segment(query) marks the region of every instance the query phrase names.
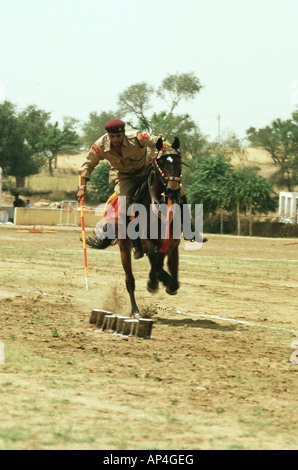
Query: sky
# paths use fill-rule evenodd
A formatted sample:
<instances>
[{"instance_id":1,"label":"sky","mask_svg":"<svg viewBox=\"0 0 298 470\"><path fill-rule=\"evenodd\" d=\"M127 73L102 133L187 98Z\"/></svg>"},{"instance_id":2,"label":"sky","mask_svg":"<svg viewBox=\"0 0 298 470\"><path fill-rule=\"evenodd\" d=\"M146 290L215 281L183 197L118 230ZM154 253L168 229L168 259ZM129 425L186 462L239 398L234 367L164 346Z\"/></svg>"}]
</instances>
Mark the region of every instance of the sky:
<instances>
[{"instance_id":1,"label":"sky","mask_svg":"<svg viewBox=\"0 0 298 470\"><path fill-rule=\"evenodd\" d=\"M212 139L234 133L241 139L245 137L245 131L252 126L259 128L269 125L275 118L288 119L298 106L298 0L149 0L145 2L138 0L12 0L0 0L0 102L11 101L21 110L32 104L50 113L53 121L62 122L64 116L75 117L82 124L88 121L90 112L117 111L118 95L131 85L144 82L157 89L166 75L182 73L194 73L204 87L194 100L181 103L175 112L187 113L198 125L202 133ZM165 104L153 95L151 113L165 109Z\"/></svg>"}]
</instances>

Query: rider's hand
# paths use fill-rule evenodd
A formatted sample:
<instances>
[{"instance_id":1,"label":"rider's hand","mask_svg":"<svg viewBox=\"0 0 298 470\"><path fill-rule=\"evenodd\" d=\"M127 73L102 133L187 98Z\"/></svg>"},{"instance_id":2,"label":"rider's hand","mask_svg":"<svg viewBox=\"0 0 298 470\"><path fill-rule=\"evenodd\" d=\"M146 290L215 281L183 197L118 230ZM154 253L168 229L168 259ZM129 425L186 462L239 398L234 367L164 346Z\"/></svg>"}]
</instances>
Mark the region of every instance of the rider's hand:
<instances>
[{"instance_id":1,"label":"rider's hand","mask_svg":"<svg viewBox=\"0 0 298 470\"><path fill-rule=\"evenodd\" d=\"M80 188L77 194L77 197L79 201L86 195L86 187L80 187Z\"/></svg>"}]
</instances>

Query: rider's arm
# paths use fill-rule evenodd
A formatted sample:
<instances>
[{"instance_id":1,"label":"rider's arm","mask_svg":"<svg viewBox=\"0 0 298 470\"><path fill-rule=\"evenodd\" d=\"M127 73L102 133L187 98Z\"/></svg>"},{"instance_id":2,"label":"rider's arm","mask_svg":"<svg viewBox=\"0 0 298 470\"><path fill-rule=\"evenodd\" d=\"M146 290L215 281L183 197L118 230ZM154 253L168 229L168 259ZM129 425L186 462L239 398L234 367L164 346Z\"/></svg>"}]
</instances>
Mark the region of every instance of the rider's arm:
<instances>
[{"instance_id":1,"label":"rider's arm","mask_svg":"<svg viewBox=\"0 0 298 470\"><path fill-rule=\"evenodd\" d=\"M85 161L79 170L80 180L80 186L77 194L78 200L85 196L86 192L86 186L91 177L91 174L95 168L103 158L100 151L98 147L97 141L91 148L87 156Z\"/></svg>"},{"instance_id":2,"label":"rider's arm","mask_svg":"<svg viewBox=\"0 0 298 470\"><path fill-rule=\"evenodd\" d=\"M160 136L156 136L152 134L149 134L145 132L139 132L137 135L138 142L139 142L142 147L153 147L155 148L157 141L158 140Z\"/></svg>"}]
</instances>

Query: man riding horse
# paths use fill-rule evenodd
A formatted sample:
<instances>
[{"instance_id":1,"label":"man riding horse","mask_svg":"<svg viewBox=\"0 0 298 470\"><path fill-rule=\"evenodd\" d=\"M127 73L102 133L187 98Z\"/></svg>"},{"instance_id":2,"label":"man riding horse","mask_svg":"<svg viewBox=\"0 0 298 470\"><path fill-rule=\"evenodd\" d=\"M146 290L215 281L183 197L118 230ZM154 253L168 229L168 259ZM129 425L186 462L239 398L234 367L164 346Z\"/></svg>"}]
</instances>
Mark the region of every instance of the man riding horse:
<instances>
[{"instance_id":1,"label":"man riding horse","mask_svg":"<svg viewBox=\"0 0 298 470\"><path fill-rule=\"evenodd\" d=\"M86 184L90 180L91 174L100 161L107 160L111 166L109 173L109 183L115 186L114 190L118 195L127 197L143 174L147 164L149 163L153 156L149 149L155 148L159 137L133 129L125 130L125 122L117 118L106 123L104 128L107 132L93 144L87 156L86 160L80 168L79 171L81 178L81 185L77 194L79 200L86 195ZM132 241L134 249L134 258L138 259L144 256L140 237ZM182 185L180 189L181 204L187 204L186 195Z\"/></svg>"}]
</instances>

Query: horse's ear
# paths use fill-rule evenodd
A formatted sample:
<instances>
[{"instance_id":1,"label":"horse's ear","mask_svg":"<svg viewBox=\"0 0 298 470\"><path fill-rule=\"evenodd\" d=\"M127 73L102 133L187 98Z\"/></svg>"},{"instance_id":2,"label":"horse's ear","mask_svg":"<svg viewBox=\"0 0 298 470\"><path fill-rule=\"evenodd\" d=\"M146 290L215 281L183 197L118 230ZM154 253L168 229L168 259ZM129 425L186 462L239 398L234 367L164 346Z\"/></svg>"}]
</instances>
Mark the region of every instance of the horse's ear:
<instances>
[{"instance_id":1,"label":"horse's ear","mask_svg":"<svg viewBox=\"0 0 298 470\"><path fill-rule=\"evenodd\" d=\"M156 148L159 152L162 148L163 146L163 141L161 137L157 140L156 147Z\"/></svg>"},{"instance_id":2,"label":"horse's ear","mask_svg":"<svg viewBox=\"0 0 298 470\"><path fill-rule=\"evenodd\" d=\"M172 147L174 150L178 150L180 146L180 142L178 137L175 137L174 142L173 141Z\"/></svg>"}]
</instances>

